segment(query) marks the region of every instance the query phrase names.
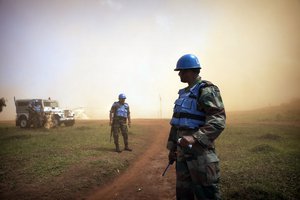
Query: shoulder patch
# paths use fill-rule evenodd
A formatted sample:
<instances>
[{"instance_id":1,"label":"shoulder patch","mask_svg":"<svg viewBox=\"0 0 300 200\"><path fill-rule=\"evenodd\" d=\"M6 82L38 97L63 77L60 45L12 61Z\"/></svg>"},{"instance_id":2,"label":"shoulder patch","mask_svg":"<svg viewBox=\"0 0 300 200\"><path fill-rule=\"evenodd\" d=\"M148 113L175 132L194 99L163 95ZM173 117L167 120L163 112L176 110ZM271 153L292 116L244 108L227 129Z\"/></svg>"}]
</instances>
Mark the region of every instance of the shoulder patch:
<instances>
[{"instance_id":1,"label":"shoulder patch","mask_svg":"<svg viewBox=\"0 0 300 200\"><path fill-rule=\"evenodd\" d=\"M202 85L203 84L202 88L203 87L206 87L215 85L211 82L206 80L203 80L203 82L202 80L200 84Z\"/></svg>"},{"instance_id":2,"label":"shoulder patch","mask_svg":"<svg viewBox=\"0 0 300 200\"><path fill-rule=\"evenodd\" d=\"M198 94L198 99L199 99L202 93L202 89L210 86L216 86L214 84L209 81L204 80L202 81L201 81Z\"/></svg>"},{"instance_id":3,"label":"shoulder patch","mask_svg":"<svg viewBox=\"0 0 300 200\"><path fill-rule=\"evenodd\" d=\"M206 80L202 80L200 84L198 95L197 100L197 106L198 110L203 110L203 105L201 105L200 100L201 94L202 96L203 89L210 87L215 88L217 88L218 91L217 85L216 87L212 82Z\"/></svg>"}]
</instances>

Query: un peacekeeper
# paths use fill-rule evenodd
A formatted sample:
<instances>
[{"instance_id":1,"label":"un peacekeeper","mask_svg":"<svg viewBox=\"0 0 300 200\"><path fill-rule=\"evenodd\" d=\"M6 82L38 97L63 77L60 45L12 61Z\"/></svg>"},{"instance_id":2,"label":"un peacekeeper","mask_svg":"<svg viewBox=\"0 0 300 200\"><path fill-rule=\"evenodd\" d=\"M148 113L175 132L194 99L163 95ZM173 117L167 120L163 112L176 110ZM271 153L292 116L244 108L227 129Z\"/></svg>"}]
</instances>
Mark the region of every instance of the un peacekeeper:
<instances>
[{"instance_id":1,"label":"un peacekeeper","mask_svg":"<svg viewBox=\"0 0 300 200\"><path fill-rule=\"evenodd\" d=\"M219 165L219 159L216 154L215 150L214 141L221 133L225 127L225 121L226 117L223 102L218 87L208 81L202 80L199 75L201 67L198 58L194 55L188 54L183 56L178 60L175 71L179 71L178 75L180 76L181 82L189 84L186 88L179 90L179 96L175 103L173 114L170 124L171 128L167 144L167 148L169 151L169 163L176 161L176 194L177 200L193 200L195 197L197 200L208 199L221 199L219 187L220 170Z\"/></svg>"},{"instance_id":2,"label":"un peacekeeper","mask_svg":"<svg viewBox=\"0 0 300 200\"><path fill-rule=\"evenodd\" d=\"M116 152L121 153L122 151L120 150L119 143L119 136L118 134L120 129L122 134L125 147L124 150L128 151L132 151L132 150L128 145L128 137L127 118L128 120L128 125L130 128L131 122L129 106L125 101L126 97L123 93L118 96L119 100L118 102L114 102L111 108L109 117L110 119L110 126L112 126L113 135L114 141L116 148Z\"/></svg>"},{"instance_id":3,"label":"un peacekeeper","mask_svg":"<svg viewBox=\"0 0 300 200\"><path fill-rule=\"evenodd\" d=\"M42 109L40 103L39 104L38 100L36 100L32 101L29 105L29 118L30 120L33 124L34 128L37 128L42 126Z\"/></svg>"},{"instance_id":4,"label":"un peacekeeper","mask_svg":"<svg viewBox=\"0 0 300 200\"><path fill-rule=\"evenodd\" d=\"M5 99L3 98L1 98L0 101L0 112L2 112L4 106L5 108L6 106Z\"/></svg>"}]
</instances>

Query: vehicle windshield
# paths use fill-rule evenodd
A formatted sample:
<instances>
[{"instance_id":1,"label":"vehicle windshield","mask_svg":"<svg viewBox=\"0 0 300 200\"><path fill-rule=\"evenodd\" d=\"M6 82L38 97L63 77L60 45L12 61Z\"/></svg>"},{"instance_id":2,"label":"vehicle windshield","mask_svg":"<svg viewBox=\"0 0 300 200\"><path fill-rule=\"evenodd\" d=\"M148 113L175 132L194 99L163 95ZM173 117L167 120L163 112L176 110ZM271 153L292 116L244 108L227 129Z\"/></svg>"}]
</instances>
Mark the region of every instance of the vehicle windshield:
<instances>
[{"instance_id":1,"label":"vehicle windshield","mask_svg":"<svg viewBox=\"0 0 300 200\"><path fill-rule=\"evenodd\" d=\"M44 106L47 107L58 107L58 102L56 101L44 101Z\"/></svg>"}]
</instances>

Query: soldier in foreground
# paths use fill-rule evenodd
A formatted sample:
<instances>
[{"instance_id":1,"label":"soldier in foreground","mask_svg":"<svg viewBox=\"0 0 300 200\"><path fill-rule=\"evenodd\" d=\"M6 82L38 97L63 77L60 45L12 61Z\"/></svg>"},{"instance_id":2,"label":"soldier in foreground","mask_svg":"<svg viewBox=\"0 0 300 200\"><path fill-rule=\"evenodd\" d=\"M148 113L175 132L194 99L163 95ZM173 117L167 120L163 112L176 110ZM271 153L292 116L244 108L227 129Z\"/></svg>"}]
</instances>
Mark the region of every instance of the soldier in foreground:
<instances>
[{"instance_id":1,"label":"soldier in foreground","mask_svg":"<svg viewBox=\"0 0 300 200\"><path fill-rule=\"evenodd\" d=\"M215 151L214 141L225 128L225 119L226 119L224 107L218 87L210 82L202 80L199 75L201 67L197 57L191 54L188 54L181 57L178 61L175 71L179 71L178 75L180 76L181 82L189 84L186 88L179 90L179 98L175 101L174 112L170 123L171 127L167 145L169 151L169 163L176 161L176 196L178 200L193 200L196 196L197 200L208 199L220 199L220 192L218 187L220 175L219 160Z\"/></svg>"},{"instance_id":2,"label":"soldier in foreground","mask_svg":"<svg viewBox=\"0 0 300 200\"><path fill-rule=\"evenodd\" d=\"M118 136L119 131L121 131L123 138L125 147L124 150L131 151L133 150L129 148L128 143L128 137L127 118L128 120L128 125L130 128L131 122L129 106L125 101L126 97L124 93L119 95L119 100L118 102L114 102L111 108L109 117L110 121L110 125L112 128L113 135L114 141L116 148L116 152L121 153L122 151L120 150L119 143L119 134Z\"/></svg>"}]
</instances>

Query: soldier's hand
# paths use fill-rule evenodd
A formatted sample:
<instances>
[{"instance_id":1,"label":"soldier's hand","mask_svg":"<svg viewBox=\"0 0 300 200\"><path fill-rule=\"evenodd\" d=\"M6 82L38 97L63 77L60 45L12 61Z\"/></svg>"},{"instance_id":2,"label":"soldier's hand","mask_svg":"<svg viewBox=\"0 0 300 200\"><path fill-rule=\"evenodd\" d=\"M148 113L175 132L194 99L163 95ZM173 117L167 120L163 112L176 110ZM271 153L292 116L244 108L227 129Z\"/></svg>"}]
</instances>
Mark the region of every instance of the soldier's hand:
<instances>
[{"instance_id":1,"label":"soldier's hand","mask_svg":"<svg viewBox=\"0 0 300 200\"><path fill-rule=\"evenodd\" d=\"M128 127L130 128L131 127L131 123L128 123Z\"/></svg>"},{"instance_id":2,"label":"soldier's hand","mask_svg":"<svg viewBox=\"0 0 300 200\"><path fill-rule=\"evenodd\" d=\"M173 164L177 159L177 152L176 151L172 151L172 149L169 153L168 157L169 161L169 164Z\"/></svg>"},{"instance_id":3,"label":"soldier's hand","mask_svg":"<svg viewBox=\"0 0 300 200\"><path fill-rule=\"evenodd\" d=\"M109 125L110 126L112 126L112 122L110 120Z\"/></svg>"},{"instance_id":4,"label":"soldier's hand","mask_svg":"<svg viewBox=\"0 0 300 200\"><path fill-rule=\"evenodd\" d=\"M193 145L196 141L196 139L192 136L182 136L181 140L179 142L180 146L185 147L187 147L189 145Z\"/></svg>"}]
</instances>

